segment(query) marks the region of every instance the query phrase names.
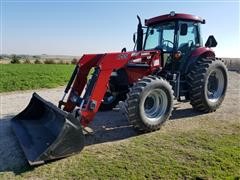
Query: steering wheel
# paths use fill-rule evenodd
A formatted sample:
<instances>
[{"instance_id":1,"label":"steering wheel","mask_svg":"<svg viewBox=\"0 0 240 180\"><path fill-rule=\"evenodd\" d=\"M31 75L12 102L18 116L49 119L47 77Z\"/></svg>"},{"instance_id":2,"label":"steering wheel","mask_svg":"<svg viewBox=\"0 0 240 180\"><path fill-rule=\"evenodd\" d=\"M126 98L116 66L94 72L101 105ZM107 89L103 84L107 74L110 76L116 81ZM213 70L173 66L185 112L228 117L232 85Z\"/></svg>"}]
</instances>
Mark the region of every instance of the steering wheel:
<instances>
[{"instance_id":1,"label":"steering wheel","mask_svg":"<svg viewBox=\"0 0 240 180\"><path fill-rule=\"evenodd\" d=\"M163 49L167 49L165 50L168 51L172 50L174 46L173 42L172 42L169 40L163 40L162 43L164 47Z\"/></svg>"}]
</instances>

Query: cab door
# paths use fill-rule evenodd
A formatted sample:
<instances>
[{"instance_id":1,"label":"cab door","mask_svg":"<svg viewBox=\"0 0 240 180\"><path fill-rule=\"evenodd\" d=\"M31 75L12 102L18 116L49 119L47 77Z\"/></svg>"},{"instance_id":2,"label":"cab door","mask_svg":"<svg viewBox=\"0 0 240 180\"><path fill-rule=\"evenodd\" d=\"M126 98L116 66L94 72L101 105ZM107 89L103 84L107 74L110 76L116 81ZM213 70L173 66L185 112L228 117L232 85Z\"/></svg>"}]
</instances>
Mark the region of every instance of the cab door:
<instances>
[{"instance_id":1,"label":"cab door","mask_svg":"<svg viewBox=\"0 0 240 180\"><path fill-rule=\"evenodd\" d=\"M179 25L178 38L177 48L179 52L180 50L183 56L186 55L196 48L201 46L201 43L199 33L199 23L193 22L189 22L179 21Z\"/></svg>"}]
</instances>

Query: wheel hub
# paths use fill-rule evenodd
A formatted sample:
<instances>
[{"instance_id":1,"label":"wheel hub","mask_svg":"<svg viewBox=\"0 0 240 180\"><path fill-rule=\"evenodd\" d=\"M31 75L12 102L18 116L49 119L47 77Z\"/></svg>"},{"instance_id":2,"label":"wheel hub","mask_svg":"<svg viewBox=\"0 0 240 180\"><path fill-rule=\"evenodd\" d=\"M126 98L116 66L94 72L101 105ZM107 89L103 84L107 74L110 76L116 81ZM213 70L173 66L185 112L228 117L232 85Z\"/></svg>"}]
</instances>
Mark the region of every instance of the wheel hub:
<instances>
[{"instance_id":1,"label":"wheel hub","mask_svg":"<svg viewBox=\"0 0 240 180\"><path fill-rule=\"evenodd\" d=\"M147 118L149 121L154 122L159 121L160 118L165 114L167 107L168 103L167 102L167 96L165 92L163 90L159 89L155 89L149 93L145 99L144 104L144 114Z\"/></svg>"},{"instance_id":2,"label":"wheel hub","mask_svg":"<svg viewBox=\"0 0 240 180\"><path fill-rule=\"evenodd\" d=\"M208 78L207 87L207 96L209 101L212 102L217 102L218 100L221 96L224 90L224 77L222 71L219 69L215 69L215 70L211 72Z\"/></svg>"},{"instance_id":3,"label":"wheel hub","mask_svg":"<svg viewBox=\"0 0 240 180\"><path fill-rule=\"evenodd\" d=\"M154 107L155 99L152 97L147 97L145 102L144 103L144 108L149 111L150 109Z\"/></svg>"}]
</instances>

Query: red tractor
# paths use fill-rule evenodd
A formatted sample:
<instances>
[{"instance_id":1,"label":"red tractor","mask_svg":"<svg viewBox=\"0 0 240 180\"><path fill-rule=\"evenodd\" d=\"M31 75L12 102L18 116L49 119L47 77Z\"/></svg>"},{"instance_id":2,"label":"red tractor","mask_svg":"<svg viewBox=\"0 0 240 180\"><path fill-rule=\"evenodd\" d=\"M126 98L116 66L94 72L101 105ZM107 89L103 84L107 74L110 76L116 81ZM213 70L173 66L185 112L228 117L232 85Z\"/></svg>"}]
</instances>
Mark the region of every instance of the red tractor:
<instances>
[{"instance_id":1,"label":"red tractor","mask_svg":"<svg viewBox=\"0 0 240 180\"><path fill-rule=\"evenodd\" d=\"M201 24L205 24L205 20L199 17L187 14L176 14L172 12L168 14L145 20L145 26L143 26L139 17L138 18L139 22L137 32L133 37L135 44L135 50L127 53L125 48L120 52L115 53L93 54L87 54L82 56L77 65L65 90L65 94L60 102L58 107L44 100L35 93L26 109L12 119L12 125L28 160L32 164L67 156L80 151L84 145L84 127L91 123L99 110L109 110L115 107L119 103L130 123L140 132L149 132L158 130L161 126L170 116L173 108L173 100L183 101L189 101L195 110L205 113L213 112L220 106L224 99L227 87L227 71L225 66L221 61L216 59L211 47L214 47L218 44L213 36L210 35L204 47L201 35ZM66 102L63 101L68 93L68 97Z\"/></svg>"}]
</instances>

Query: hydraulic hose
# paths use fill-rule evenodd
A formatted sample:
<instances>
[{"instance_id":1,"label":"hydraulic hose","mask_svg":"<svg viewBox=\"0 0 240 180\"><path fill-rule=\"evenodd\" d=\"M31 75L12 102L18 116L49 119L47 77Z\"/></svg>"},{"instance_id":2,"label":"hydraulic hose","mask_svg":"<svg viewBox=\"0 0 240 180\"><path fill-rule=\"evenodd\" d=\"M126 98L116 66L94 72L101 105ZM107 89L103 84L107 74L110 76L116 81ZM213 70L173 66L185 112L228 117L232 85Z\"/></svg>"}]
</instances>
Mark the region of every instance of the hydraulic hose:
<instances>
[{"instance_id":1,"label":"hydraulic hose","mask_svg":"<svg viewBox=\"0 0 240 180\"><path fill-rule=\"evenodd\" d=\"M70 80L69 80L64 92L67 94L69 90L70 89L73 82L75 78L78 71L79 66L77 64L71 76Z\"/></svg>"}]
</instances>

